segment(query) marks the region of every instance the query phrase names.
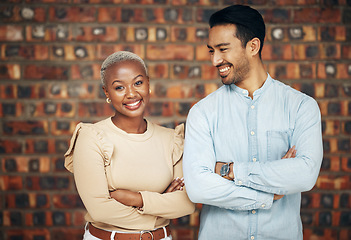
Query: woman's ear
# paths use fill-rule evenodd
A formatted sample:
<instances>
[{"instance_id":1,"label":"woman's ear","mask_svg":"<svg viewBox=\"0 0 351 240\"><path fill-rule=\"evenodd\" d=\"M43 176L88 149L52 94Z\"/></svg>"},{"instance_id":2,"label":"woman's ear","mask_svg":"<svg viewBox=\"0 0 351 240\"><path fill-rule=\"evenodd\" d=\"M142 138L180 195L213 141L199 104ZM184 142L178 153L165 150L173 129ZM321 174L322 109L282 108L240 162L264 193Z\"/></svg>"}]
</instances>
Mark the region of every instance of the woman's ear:
<instances>
[{"instance_id":1,"label":"woman's ear","mask_svg":"<svg viewBox=\"0 0 351 240\"><path fill-rule=\"evenodd\" d=\"M259 39L256 37L254 38L248 42L247 46L250 54L252 56L258 55L259 53L261 43Z\"/></svg>"},{"instance_id":2,"label":"woman's ear","mask_svg":"<svg viewBox=\"0 0 351 240\"><path fill-rule=\"evenodd\" d=\"M102 88L104 92L106 97L109 98L108 92L105 86L102 86Z\"/></svg>"}]
</instances>

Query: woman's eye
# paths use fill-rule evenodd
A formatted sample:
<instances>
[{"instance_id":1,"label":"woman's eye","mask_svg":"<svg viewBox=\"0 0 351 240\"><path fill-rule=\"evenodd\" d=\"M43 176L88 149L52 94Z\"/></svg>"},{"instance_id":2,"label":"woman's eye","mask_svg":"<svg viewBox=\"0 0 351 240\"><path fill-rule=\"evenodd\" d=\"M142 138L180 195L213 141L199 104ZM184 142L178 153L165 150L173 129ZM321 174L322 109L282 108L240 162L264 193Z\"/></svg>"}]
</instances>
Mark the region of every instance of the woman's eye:
<instances>
[{"instance_id":1,"label":"woman's eye","mask_svg":"<svg viewBox=\"0 0 351 240\"><path fill-rule=\"evenodd\" d=\"M140 81L135 82L135 86L136 84L138 86L143 84L143 81L139 80Z\"/></svg>"},{"instance_id":2,"label":"woman's eye","mask_svg":"<svg viewBox=\"0 0 351 240\"><path fill-rule=\"evenodd\" d=\"M118 86L114 88L117 90L122 90L124 88L122 86Z\"/></svg>"}]
</instances>

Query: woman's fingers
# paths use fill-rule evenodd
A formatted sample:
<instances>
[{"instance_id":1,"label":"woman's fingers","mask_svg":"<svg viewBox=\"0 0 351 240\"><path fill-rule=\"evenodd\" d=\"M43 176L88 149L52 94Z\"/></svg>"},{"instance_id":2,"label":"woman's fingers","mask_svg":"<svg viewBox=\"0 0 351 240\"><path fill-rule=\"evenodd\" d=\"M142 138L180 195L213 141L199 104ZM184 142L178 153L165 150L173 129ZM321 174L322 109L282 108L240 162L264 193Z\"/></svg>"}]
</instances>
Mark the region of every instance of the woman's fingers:
<instances>
[{"instance_id":1,"label":"woman's fingers","mask_svg":"<svg viewBox=\"0 0 351 240\"><path fill-rule=\"evenodd\" d=\"M165 193L177 191L175 190L183 190L184 183L184 179L182 178L176 177L178 178L174 179L166 190Z\"/></svg>"}]
</instances>

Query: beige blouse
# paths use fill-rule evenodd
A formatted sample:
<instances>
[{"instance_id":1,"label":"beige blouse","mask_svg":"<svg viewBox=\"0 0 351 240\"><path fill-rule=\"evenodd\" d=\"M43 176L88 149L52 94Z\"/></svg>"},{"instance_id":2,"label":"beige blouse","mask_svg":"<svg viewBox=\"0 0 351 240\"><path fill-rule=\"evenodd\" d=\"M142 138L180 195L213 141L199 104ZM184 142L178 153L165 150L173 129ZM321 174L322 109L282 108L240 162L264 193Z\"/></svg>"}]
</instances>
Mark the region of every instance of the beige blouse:
<instances>
[{"instance_id":1,"label":"beige blouse","mask_svg":"<svg viewBox=\"0 0 351 240\"><path fill-rule=\"evenodd\" d=\"M109 230L116 230L129 232L145 230L150 230L168 225L170 219L176 218L193 213L194 205L188 198L185 190L168 193L163 193L174 178L183 176L182 169L182 160L184 132L184 125L179 125L175 130L162 127L147 121L147 131L142 134L129 134L115 126L110 117L94 124L79 123L74 131L69 148L65 155L65 167L73 173L78 192L87 210L86 221L90 222L96 227ZM126 189L141 193L144 205L142 211L122 204L110 197L109 191L116 189Z\"/></svg>"}]
</instances>

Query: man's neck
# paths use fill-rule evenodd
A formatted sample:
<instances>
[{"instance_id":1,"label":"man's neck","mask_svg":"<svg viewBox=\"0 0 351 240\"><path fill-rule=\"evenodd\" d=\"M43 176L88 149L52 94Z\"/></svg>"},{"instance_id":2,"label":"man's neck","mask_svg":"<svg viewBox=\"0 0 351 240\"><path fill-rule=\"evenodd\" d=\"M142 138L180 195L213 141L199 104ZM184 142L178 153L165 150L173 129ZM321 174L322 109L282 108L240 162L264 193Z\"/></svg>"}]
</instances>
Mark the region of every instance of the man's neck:
<instances>
[{"instance_id":1,"label":"man's neck","mask_svg":"<svg viewBox=\"0 0 351 240\"><path fill-rule=\"evenodd\" d=\"M251 70L246 78L242 81L236 84L239 87L243 89L246 89L249 93L249 95L252 99L253 97L253 93L257 90L262 87L266 80L268 76L267 73L264 68L262 62L261 62L255 66L252 67Z\"/></svg>"}]
</instances>

